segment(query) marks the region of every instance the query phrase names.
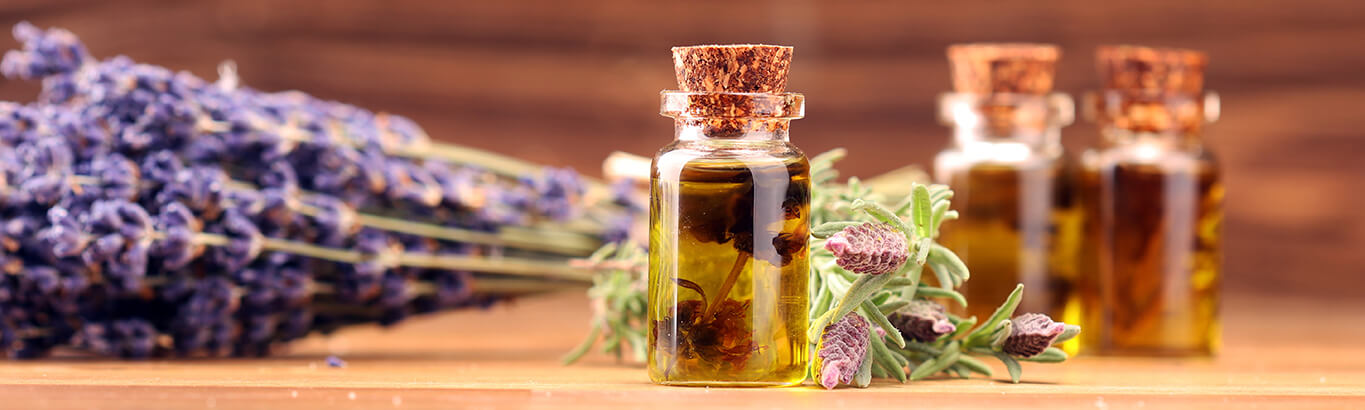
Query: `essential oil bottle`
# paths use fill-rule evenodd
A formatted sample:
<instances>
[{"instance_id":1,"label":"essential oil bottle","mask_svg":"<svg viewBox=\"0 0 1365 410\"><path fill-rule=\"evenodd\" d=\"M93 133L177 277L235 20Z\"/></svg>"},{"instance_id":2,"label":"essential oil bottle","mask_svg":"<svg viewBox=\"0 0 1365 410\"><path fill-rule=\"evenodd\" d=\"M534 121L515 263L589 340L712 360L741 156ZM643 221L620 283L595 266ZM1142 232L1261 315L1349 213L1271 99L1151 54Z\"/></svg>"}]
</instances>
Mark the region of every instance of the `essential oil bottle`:
<instances>
[{"instance_id":1,"label":"essential oil bottle","mask_svg":"<svg viewBox=\"0 0 1365 410\"><path fill-rule=\"evenodd\" d=\"M649 378L659 384L707 386L777 386L798 384L805 379L808 357L808 256L810 177L808 158L788 141L789 122L803 116L803 95L784 92L792 47L758 45L676 47L673 51L679 91L662 91L662 114L675 120L675 140L657 153L651 171L648 357Z\"/></svg>"},{"instance_id":2,"label":"essential oil bottle","mask_svg":"<svg viewBox=\"0 0 1365 410\"><path fill-rule=\"evenodd\" d=\"M985 320L1020 282L1028 289L1018 311L1041 313L1073 323L1080 310L1073 284L1080 237L1079 214L1074 205L1074 165L1060 143L1060 130L1074 120L1074 106L1068 95L1051 91L1059 49L1054 45L977 43L951 46L948 51L955 91L940 95L940 120L952 129L951 146L937 155L934 165L934 179L954 189L953 207L962 215L958 221L944 226L943 239L946 246L955 250L971 270L972 280L960 289L969 304L964 314Z\"/></svg>"},{"instance_id":3,"label":"essential oil bottle","mask_svg":"<svg viewBox=\"0 0 1365 410\"><path fill-rule=\"evenodd\" d=\"M1218 164L1202 140L1202 126L1218 117L1218 97L1202 91L1207 56L1192 50L1115 46L1099 48L1097 58L1103 89L1088 96L1087 111L1101 129L1102 145L1083 154L1081 188L1088 245L1082 288L1084 312L1082 348L1086 353L1149 356L1198 356L1215 354L1220 342L1219 302L1223 192Z\"/></svg>"}]
</instances>

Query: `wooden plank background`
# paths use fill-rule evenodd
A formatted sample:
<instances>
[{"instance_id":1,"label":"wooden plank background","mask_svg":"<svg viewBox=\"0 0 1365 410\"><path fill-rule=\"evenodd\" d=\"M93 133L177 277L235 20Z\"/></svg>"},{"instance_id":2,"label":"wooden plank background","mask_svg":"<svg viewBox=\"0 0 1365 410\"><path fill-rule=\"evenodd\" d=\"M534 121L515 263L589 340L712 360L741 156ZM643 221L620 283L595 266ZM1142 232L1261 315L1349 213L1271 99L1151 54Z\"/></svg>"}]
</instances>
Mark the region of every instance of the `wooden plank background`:
<instances>
[{"instance_id":1,"label":"wooden plank background","mask_svg":"<svg viewBox=\"0 0 1365 410\"><path fill-rule=\"evenodd\" d=\"M949 86L943 50L950 43L976 41L1031 41L1059 43L1064 49L1058 88L1076 94L1095 86L1091 52L1099 44L1121 43L1198 48L1212 55L1208 84L1224 98L1223 120L1209 130L1208 142L1221 156L1229 178L1226 287L1231 291L1308 293L1333 297L1357 297L1365 280L1365 190L1365 120L1365 1L1209 1L1159 0L1125 3L1070 0L1047 2L992 2L766 1L762 2L605 0L452 2L357 0L305 1L237 0L187 1L7 0L0 5L0 26L23 20L75 30L98 56L120 54L212 78L216 63L235 59L247 84L266 90L294 89L412 117L437 138L597 174L600 160L614 149L649 154L672 138L670 122L657 116L658 90L674 87L668 46L717 42L770 42L797 46L790 88L808 95L808 117L793 126L794 141L811 153L843 145L853 152L843 167L849 174L872 175L912 163L926 164L947 141L947 132L934 121L935 96ZM1082 123L1067 129L1065 142L1076 151L1095 140L1094 126ZM0 80L0 100L31 100L35 85Z\"/></svg>"}]
</instances>

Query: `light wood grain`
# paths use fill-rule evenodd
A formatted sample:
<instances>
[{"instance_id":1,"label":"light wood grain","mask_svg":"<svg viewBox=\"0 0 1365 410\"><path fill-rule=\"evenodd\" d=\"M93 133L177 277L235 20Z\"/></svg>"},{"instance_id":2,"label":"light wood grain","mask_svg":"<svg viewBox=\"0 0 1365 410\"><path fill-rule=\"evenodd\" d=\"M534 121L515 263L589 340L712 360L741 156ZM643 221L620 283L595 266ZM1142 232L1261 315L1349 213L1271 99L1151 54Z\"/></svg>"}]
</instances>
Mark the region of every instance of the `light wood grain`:
<instances>
[{"instance_id":1,"label":"light wood grain","mask_svg":"<svg viewBox=\"0 0 1365 410\"><path fill-rule=\"evenodd\" d=\"M1235 296L1227 303L1225 350L1213 359L1077 358L1063 365L1026 364L1024 383L1016 385L994 380L936 380L905 384L878 380L871 388L824 391L812 386L782 389L719 389L662 387L649 384L641 366L617 364L607 356L591 356L579 365L564 367L556 360L582 336L589 309L581 294L572 292L523 301L519 306L417 319L395 329L357 328L328 337L313 337L295 345L292 352L269 359L126 362L69 357L41 361L0 363L0 408L83 408L106 409L184 408L416 408L435 407L494 408L510 407L551 408L833 408L935 407L1008 408L1200 408L1256 406L1260 408L1347 408L1365 406L1365 329L1357 324L1365 305L1263 297ZM348 362L345 368L328 367L323 360L329 354L336 354Z\"/></svg>"}]
</instances>

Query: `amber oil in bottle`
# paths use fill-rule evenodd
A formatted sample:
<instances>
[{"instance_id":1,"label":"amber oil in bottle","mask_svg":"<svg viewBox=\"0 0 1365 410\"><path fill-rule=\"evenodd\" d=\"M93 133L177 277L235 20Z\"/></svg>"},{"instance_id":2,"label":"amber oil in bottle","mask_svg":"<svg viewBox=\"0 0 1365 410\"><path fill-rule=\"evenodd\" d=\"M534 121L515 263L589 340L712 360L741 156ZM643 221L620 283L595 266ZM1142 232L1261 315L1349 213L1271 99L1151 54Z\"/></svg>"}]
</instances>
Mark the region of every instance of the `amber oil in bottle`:
<instances>
[{"instance_id":1,"label":"amber oil in bottle","mask_svg":"<svg viewBox=\"0 0 1365 410\"><path fill-rule=\"evenodd\" d=\"M664 91L662 113L675 119L676 140L657 153L652 166L651 191L648 363L650 379L659 384L706 386L778 386L798 384L805 378L808 358L808 256L810 178L809 164L804 154L788 142L788 123L802 115L803 99L799 94L783 93L790 47L746 45L683 47L673 49L681 91Z\"/></svg>"},{"instance_id":2,"label":"amber oil in bottle","mask_svg":"<svg viewBox=\"0 0 1365 410\"><path fill-rule=\"evenodd\" d=\"M1102 145L1083 154L1081 186L1087 245L1082 291L1084 306L1082 345L1086 353L1149 356L1197 356L1214 354L1220 345L1219 298L1221 254L1220 250L1223 192L1218 164L1202 142L1202 124L1215 120L1219 109L1216 95L1202 93L1205 56L1192 50L1121 47L1101 47L1097 64L1106 89L1090 95L1086 104L1101 129Z\"/></svg>"},{"instance_id":3,"label":"amber oil in bottle","mask_svg":"<svg viewBox=\"0 0 1365 410\"><path fill-rule=\"evenodd\" d=\"M1060 142L1060 129L1072 122L1075 112L1069 96L1051 91L1059 49L1053 45L981 43L951 46L948 51L956 91L940 96L940 120L953 129L952 145L935 157L935 180L950 185L955 192L953 204L961 219L943 227L944 244L955 250L971 270L972 280L959 289L969 303L963 314L985 320L1020 282L1028 289L1017 311L1041 313L1072 324L1079 320L1079 302L1074 288L1080 236L1079 212L1074 205L1074 169ZM1063 346L1074 351L1074 342Z\"/></svg>"}]
</instances>

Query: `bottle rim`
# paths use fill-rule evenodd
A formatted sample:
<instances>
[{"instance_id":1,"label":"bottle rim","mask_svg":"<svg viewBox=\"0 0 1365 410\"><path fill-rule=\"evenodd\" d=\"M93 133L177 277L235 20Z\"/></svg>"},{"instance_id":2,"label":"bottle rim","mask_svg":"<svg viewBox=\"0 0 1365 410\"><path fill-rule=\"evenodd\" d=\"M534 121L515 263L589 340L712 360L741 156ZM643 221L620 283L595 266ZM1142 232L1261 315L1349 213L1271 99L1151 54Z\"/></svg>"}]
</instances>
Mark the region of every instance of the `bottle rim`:
<instances>
[{"instance_id":1,"label":"bottle rim","mask_svg":"<svg viewBox=\"0 0 1365 410\"><path fill-rule=\"evenodd\" d=\"M756 93L734 92L691 92L672 90L665 90L660 93L661 108L659 113L664 116L678 119L735 118L782 120L798 119L804 117L804 95L799 93Z\"/></svg>"}]
</instances>

